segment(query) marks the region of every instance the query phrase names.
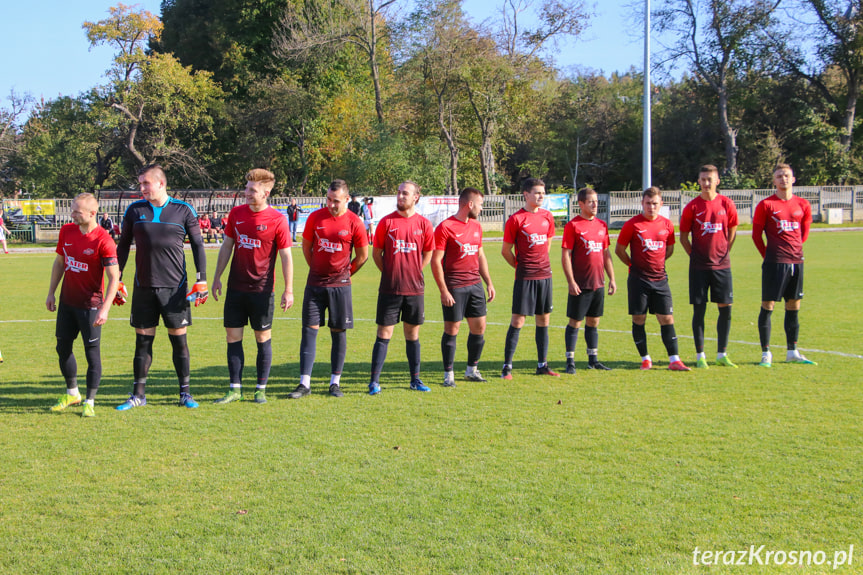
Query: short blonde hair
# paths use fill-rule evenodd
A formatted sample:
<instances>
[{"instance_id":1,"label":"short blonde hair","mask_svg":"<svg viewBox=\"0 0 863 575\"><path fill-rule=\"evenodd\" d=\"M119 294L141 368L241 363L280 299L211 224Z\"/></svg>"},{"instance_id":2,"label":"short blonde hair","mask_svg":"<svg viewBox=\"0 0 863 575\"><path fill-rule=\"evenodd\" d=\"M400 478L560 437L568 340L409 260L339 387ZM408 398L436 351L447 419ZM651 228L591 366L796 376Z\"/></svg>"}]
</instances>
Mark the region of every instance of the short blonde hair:
<instances>
[{"instance_id":1,"label":"short blonde hair","mask_svg":"<svg viewBox=\"0 0 863 575\"><path fill-rule=\"evenodd\" d=\"M78 203L78 205L82 207L85 206L91 211L98 212L99 208L98 200L96 199L95 195L89 192L84 192L75 196L74 201Z\"/></svg>"},{"instance_id":2,"label":"short blonde hair","mask_svg":"<svg viewBox=\"0 0 863 575\"><path fill-rule=\"evenodd\" d=\"M271 172L265 169L261 168L256 168L251 170L247 173L245 177L247 181L254 182L259 182L275 184L275 175Z\"/></svg>"}]
</instances>

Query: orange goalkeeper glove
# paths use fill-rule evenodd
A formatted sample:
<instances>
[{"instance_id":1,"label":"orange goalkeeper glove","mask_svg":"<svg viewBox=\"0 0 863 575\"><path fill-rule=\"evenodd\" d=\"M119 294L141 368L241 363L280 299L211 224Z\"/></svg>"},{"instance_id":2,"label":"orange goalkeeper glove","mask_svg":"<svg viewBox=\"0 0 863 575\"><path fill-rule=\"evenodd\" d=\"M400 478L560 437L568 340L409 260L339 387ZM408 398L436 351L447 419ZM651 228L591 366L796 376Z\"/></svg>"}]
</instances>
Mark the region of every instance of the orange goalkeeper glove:
<instances>
[{"instance_id":1,"label":"orange goalkeeper glove","mask_svg":"<svg viewBox=\"0 0 863 575\"><path fill-rule=\"evenodd\" d=\"M192 290L186 295L186 299L190 302L194 302L195 308L204 303L205 303L208 297L209 293L206 281L198 281L193 286Z\"/></svg>"},{"instance_id":2,"label":"orange goalkeeper glove","mask_svg":"<svg viewBox=\"0 0 863 575\"><path fill-rule=\"evenodd\" d=\"M127 290L122 280L119 284L117 291L114 298L113 305L122 306L127 302L128 294Z\"/></svg>"}]
</instances>

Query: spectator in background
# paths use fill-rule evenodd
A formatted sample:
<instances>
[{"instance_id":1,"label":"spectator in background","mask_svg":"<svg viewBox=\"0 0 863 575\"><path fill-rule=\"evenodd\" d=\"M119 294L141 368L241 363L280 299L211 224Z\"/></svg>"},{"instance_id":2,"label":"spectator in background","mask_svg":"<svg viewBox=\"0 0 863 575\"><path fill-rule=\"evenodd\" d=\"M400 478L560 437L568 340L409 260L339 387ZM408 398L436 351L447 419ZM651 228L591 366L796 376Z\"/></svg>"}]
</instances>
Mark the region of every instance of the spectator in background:
<instances>
[{"instance_id":1,"label":"spectator in background","mask_svg":"<svg viewBox=\"0 0 863 575\"><path fill-rule=\"evenodd\" d=\"M9 232L8 228L5 225L3 217L4 213L2 209L0 209L0 243L2 243L3 249L5 254L9 253L7 245L6 237Z\"/></svg>"},{"instance_id":2,"label":"spectator in background","mask_svg":"<svg viewBox=\"0 0 863 575\"><path fill-rule=\"evenodd\" d=\"M362 218L363 214L363 204L357 200L356 194L351 194L350 198L350 202L348 204L348 210L352 212L358 216Z\"/></svg>"},{"instance_id":3,"label":"spectator in background","mask_svg":"<svg viewBox=\"0 0 863 575\"><path fill-rule=\"evenodd\" d=\"M290 204L287 208L286 213L289 225L289 230L292 237L292 242L296 243L296 235L299 216L301 212L296 199L292 197Z\"/></svg>"},{"instance_id":4,"label":"spectator in background","mask_svg":"<svg viewBox=\"0 0 863 575\"><path fill-rule=\"evenodd\" d=\"M211 225L210 220L205 214L201 214L198 221L201 233L205 241L208 243L211 237Z\"/></svg>"},{"instance_id":5,"label":"spectator in background","mask_svg":"<svg viewBox=\"0 0 863 575\"><path fill-rule=\"evenodd\" d=\"M114 231L114 223L111 217L105 211L99 221L99 226L106 230L108 232L112 239L116 239Z\"/></svg>"},{"instance_id":6,"label":"spectator in background","mask_svg":"<svg viewBox=\"0 0 863 575\"><path fill-rule=\"evenodd\" d=\"M224 226L222 225L222 221L219 217L217 211L213 210L209 219L210 225L210 230L212 231L212 235L217 243L224 240Z\"/></svg>"},{"instance_id":7,"label":"spectator in background","mask_svg":"<svg viewBox=\"0 0 863 575\"><path fill-rule=\"evenodd\" d=\"M373 202L373 198L369 197L365 199L365 204L363 207L363 215L362 215L364 224L370 243L373 241L374 234L373 211L372 206Z\"/></svg>"}]
</instances>

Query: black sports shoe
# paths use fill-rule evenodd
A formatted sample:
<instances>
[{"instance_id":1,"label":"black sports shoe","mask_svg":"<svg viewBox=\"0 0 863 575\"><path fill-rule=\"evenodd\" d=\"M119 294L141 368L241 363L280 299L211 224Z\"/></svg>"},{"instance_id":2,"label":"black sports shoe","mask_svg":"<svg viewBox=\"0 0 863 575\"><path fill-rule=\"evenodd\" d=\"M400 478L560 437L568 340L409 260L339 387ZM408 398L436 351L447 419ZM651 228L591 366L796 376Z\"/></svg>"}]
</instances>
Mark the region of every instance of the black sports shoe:
<instances>
[{"instance_id":1,"label":"black sports shoe","mask_svg":"<svg viewBox=\"0 0 863 575\"><path fill-rule=\"evenodd\" d=\"M596 362L588 364L588 369L602 370L609 371L613 369L611 368L606 366L597 360Z\"/></svg>"},{"instance_id":2,"label":"black sports shoe","mask_svg":"<svg viewBox=\"0 0 863 575\"><path fill-rule=\"evenodd\" d=\"M334 397L343 397L343 393L340 389L340 388L339 384L331 384L329 387L329 394Z\"/></svg>"},{"instance_id":3,"label":"black sports shoe","mask_svg":"<svg viewBox=\"0 0 863 575\"><path fill-rule=\"evenodd\" d=\"M537 367L535 375L544 375L556 377L559 377L559 374L550 369L547 364L541 367Z\"/></svg>"},{"instance_id":4,"label":"black sports shoe","mask_svg":"<svg viewBox=\"0 0 863 575\"><path fill-rule=\"evenodd\" d=\"M504 365L502 369L501 376L502 379L507 380L512 380L512 369L510 366Z\"/></svg>"},{"instance_id":5,"label":"black sports shoe","mask_svg":"<svg viewBox=\"0 0 863 575\"><path fill-rule=\"evenodd\" d=\"M574 361L570 360L568 360L566 366L565 373L571 375L576 374L576 366Z\"/></svg>"},{"instance_id":6,"label":"black sports shoe","mask_svg":"<svg viewBox=\"0 0 863 575\"><path fill-rule=\"evenodd\" d=\"M310 388L304 386L300 384L296 388L295 390L288 395L288 399L298 399L304 397L310 393Z\"/></svg>"}]
</instances>

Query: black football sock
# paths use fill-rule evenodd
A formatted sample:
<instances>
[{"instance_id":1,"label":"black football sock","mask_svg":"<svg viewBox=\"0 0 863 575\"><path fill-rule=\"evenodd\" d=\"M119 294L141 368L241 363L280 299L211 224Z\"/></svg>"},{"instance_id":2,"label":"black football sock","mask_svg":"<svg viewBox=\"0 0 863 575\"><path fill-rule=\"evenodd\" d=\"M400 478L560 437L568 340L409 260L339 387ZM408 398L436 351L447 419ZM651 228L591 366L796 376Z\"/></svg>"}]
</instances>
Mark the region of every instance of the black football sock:
<instances>
[{"instance_id":1,"label":"black football sock","mask_svg":"<svg viewBox=\"0 0 863 575\"><path fill-rule=\"evenodd\" d=\"M699 353L704 353L704 343L705 317L707 305L705 302L700 304L694 304L693 306L692 329L696 352Z\"/></svg>"},{"instance_id":2,"label":"black football sock","mask_svg":"<svg viewBox=\"0 0 863 575\"><path fill-rule=\"evenodd\" d=\"M648 348L646 338L646 333L645 326L632 323L632 335L638 352L641 357L648 355Z\"/></svg>"},{"instance_id":3,"label":"black football sock","mask_svg":"<svg viewBox=\"0 0 863 575\"><path fill-rule=\"evenodd\" d=\"M729 339L731 324L731 306L718 307L717 331L718 337L718 344L717 351L720 353L725 353L727 349Z\"/></svg>"},{"instance_id":4,"label":"black football sock","mask_svg":"<svg viewBox=\"0 0 863 575\"><path fill-rule=\"evenodd\" d=\"M785 315L784 322L785 334L786 332L787 349L790 351L796 350L796 347L799 334L799 310L786 310Z\"/></svg>"},{"instance_id":5,"label":"black football sock","mask_svg":"<svg viewBox=\"0 0 863 575\"><path fill-rule=\"evenodd\" d=\"M565 329L565 347L566 357L574 359L574 354L577 344L579 328L572 327L571 325L567 325Z\"/></svg>"},{"instance_id":6,"label":"black football sock","mask_svg":"<svg viewBox=\"0 0 863 575\"><path fill-rule=\"evenodd\" d=\"M301 376L311 376L315 361L316 351L316 341L319 330L307 326L303 326L302 330L300 350L300 372Z\"/></svg>"},{"instance_id":7,"label":"black football sock","mask_svg":"<svg viewBox=\"0 0 863 575\"><path fill-rule=\"evenodd\" d=\"M537 360L538 364L547 364L547 354L549 343L548 326L536 326L535 331L535 340L537 352Z\"/></svg>"},{"instance_id":8,"label":"black football sock","mask_svg":"<svg viewBox=\"0 0 863 575\"><path fill-rule=\"evenodd\" d=\"M67 389L75 389L78 387L77 380L77 363L73 351L73 346L74 340L63 338L57 338L56 350L59 360L59 366L65 381Z\"/></svg>"},{"instance_id":9,"label":"black football sock","mask_svg":"<svg viewBox=\"0 0 863 575\"><path fill-rule=\"evenodd\" d=\"M660 326L661 330L661 337L669 356L678 355L678 342L675 329L674 324Z\"/></svg>"},{"instance_id":10,"label":"black football sock","mask_svg":"<svg viewBox=\"0 0 863 575\"><path fill-rule=\"evenodd\" d=\"M598 327L585 326L585 340L589 362L592 365L597 362L598 344Z\"/></svg>"},{"instance_id":11,"label":"black football sock","mask_svg":"<svg viewBox=\"0 0 863 575\"><path fill-rule=\"evenodd\" d=\"M180 393L189 393L190 369L190 357L186 334L178 335L168 335L173 349L172 359L178 379Z\"/></svg>"},{"instance_id":12,"label":"black football sock","mask_svg":"<svg viewBox=\"0 0 863 575\"><path fill-rule=\"evenodd\" d=\"M332 347L331 350L331 374L338 375L342 373L346 357L347 339L347 331L337 331L331 330Z\"/></svg>"},{"instance_id":13,"label":"black football sock","mask_svg":"<svg viewBox=\"0 0 863 575\"><path fill-rule=\"evenodd\" d=\"M155 336L149 335L136 334L136 344L135 353L133 361L133 369L134 379L133 394L138 397L145 398L145 388L148 374L152 361L152 347Z\"/></svg>"},{"instance_id":14,"label":"black football sock","mask_svg":"<svg viewBox=\"0 0 863 575\"><path fill-rule=\"evenodd\" d=\"M370 382L379 382L380 377L386 357L390 340L379 337L376 338L373 349L371 364Z\"/></svg>"},{"instance_id":15,"label":"black football sock","mask_svg":"<svg viewBox=\"0 0 863 575\"><path fill-rule=\"evenodd\" d=\"M467 364L469 366L477 366L480 360L485 342L483 334L474 334L470 333L468 337L467 344L468 355Z\"/></svg>"},{"instance_id":16,"label":"black football sock","mask_svg":"<svg viewBox=\"0 0 863 575\"><path fill-rule=\"evenodd\" d=\"M761 308L758 319L758 326L760 342L763 352L769 351L771 336L771 320L772 310Z\"/></svg>"},{"instance_id":17,"label":"black football sock","mask_svg":"<svg viewBox=\"0 0 863 575\"><path fill-rule=\"evenodd\" d=\"M87 383L86 399L91 400L95 399L100 383L102 374L102 368L100 348L98 340L94 345L85 345L85 353L88 364L88 368L86 377Z\"/></svg>"},{"instance_id":18,"label":"black football sock","mask_svg":"<svg viewBox=\"0 0 863 575\"><path fill-rule=\"evenodd\" d=\"M242 384L242 373L244 366L244 350L242 340L235 342L227 343L227 363L229 375L229 384Z\"/></svg>"},{"instance_id":19,"label":"black football sock","mask_svg":"<svg viewBox=\"0 0 863 575\"><path fill-rule=\"evenodd\" d=\"M256 368L257 376L256 389L265 389L267 384L270 373L272 361L272 346L271 339L264 342L257 342L257 347Z\"/></svg>"},{"instance_id":20,"label":"black football sock","mask_svg":"<svg viewBox=\"0 0 863 575\"><path fill-rule=\"evenodd\" d=\"M421 350L420 339L415 340L406 340L406 353L412 382L419 379L421 360Z\"/></svg>"},{"instance_id":21,"label":"black football sock","mask_svg":"<svg viewBox=\"0 0 863 575\"><path fill-rule=\"evenodd\" d=\"M441 341L441 346L443 365L444 371L453 371L454 367L454 362L456 350L457 335L451 335L444 332Z\"/></svg>"},{"instance_id":22,"label":"black football sock","mask_svg":"<svg viewBox=\"0 0 863 575\"><path fill-rule=\"evenodd\" d=\"M511 366L516 348L518 343L520 332L520 328L517 328L510 325L507 331L505 342L504 365Z\"/></svg>"}]
</instances>

